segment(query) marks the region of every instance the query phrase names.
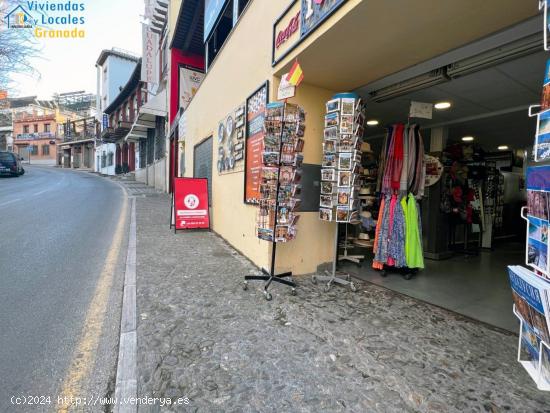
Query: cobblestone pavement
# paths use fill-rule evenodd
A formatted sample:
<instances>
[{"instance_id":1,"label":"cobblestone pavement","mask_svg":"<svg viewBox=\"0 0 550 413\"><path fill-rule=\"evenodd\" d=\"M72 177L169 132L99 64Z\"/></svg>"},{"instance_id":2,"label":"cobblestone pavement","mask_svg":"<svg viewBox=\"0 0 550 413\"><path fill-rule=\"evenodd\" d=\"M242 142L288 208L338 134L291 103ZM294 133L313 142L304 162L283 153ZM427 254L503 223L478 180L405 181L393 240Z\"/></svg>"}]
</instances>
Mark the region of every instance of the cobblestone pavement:
<instances>
[{"instance_id":1,"label":"cobblestone pavement","mask_svg":"<svg viewBox=\"0 0 550 413\"><path fill-rule=\"evenodd\" d=\"M533 383L515 360L517 337L498 332L449 312L358 280L358 293L337 287L325 294L321 285L312 285L309 277L299 278L298 296L291 296L288 288L278 285L272 287L273 301L267 302L259 290L262 283L252 283L248 291L242 289L243 276L257 270L213 233L204 232L173 233L169 228L169 198L164 195L137 198L138 397L188 397L191 403L184 408L142 407L140 411L235 412L550 412L550 395L536 391Z\"/></svg>"}]
</instances>

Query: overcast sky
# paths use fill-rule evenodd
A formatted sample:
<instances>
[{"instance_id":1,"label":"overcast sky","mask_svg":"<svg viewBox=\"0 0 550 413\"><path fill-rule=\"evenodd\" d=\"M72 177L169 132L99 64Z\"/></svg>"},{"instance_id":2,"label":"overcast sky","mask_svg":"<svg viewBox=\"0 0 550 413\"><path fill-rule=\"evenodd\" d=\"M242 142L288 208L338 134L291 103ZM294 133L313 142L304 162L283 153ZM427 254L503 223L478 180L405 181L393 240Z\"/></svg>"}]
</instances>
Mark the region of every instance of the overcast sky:
<instances>
[{"instance_id":1,"label":"overcast sky","mask_svg":"<svg viewBox=\"0 0 550 413\"><path fill-rule=\"evenodd\" d=\"M144 0L80 0L86 4L86 11L82 14L86 19L85 28L87 36L83 39L38 39L42 50L42 58L34 61L35 66L41 74L41 79L35 79L24 76L14 76L17 91L16 96L38 95L39 98L51 98L52 94L56 92L60 93L81 90L96 93L96 78L95 63L102 49L108 49L116 47L141 55L141 16L144 12Z\"/></svg>"}]
</instances>

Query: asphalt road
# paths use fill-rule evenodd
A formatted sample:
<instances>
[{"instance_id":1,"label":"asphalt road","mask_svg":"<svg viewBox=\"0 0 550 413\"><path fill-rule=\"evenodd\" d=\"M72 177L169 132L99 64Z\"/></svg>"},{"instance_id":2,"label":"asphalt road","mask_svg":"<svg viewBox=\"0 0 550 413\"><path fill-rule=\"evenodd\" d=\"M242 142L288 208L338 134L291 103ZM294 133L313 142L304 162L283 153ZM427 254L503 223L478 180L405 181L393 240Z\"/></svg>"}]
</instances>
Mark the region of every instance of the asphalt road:
<instances>
[{"instance_id":1,"label":"asphalt road","mask_svg":"<svg viewBox=\"0 0 550 413\"><path fill-rule=\"evenodd\" d=\"M88 173L52 168L25 165L26 175L16 178L0 178L0 412L21 411L52 411L56 409L56 398L70 369L76 347L82 334L87 313L108 253L123 204L124 194L121 188L108 180ZM105 322L93 366L84 386L88 392L105 394L108 382L114 374L118 337L123 259L125 251L121 251L117 263ZM51 396L51 405L14 407L10 400L13 395L26 396Z\"/></svg>"}]
</instances>

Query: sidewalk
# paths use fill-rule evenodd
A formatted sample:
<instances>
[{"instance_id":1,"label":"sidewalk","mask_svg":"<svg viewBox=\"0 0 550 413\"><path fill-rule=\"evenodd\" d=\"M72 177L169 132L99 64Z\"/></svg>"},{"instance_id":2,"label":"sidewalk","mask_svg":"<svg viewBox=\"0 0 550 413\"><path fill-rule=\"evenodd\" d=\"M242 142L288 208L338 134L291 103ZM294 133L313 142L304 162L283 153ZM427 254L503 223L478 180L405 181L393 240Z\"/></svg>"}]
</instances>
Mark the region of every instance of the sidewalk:
<instances>
[{"instance_id":1,"label":"sidewalk","mask_svg":"<svg viewBox=\"0 0 550 413\"><path fill-rule=\"evenodd\" d=\"M212 232L181 232L175 235L169 229L170 196L151 193L148 197L136 197L137 237L138 397L189 397L190 405L182 407L142 407L139 411L232 412L532 412L550 411L550 394L537 391L531 380L516 361L517 337L498 332L449 312L358 280L359 292L353 293L346 288L335 287L325 294L322 285L313 285L308 277L298 279L298 296L291 296L284 286L272 285L273 301L267 302L259 290L262 283L251 283L248 291L242 290L243 276L257 270L252 265Z\"/></svg>"}]
</instances>

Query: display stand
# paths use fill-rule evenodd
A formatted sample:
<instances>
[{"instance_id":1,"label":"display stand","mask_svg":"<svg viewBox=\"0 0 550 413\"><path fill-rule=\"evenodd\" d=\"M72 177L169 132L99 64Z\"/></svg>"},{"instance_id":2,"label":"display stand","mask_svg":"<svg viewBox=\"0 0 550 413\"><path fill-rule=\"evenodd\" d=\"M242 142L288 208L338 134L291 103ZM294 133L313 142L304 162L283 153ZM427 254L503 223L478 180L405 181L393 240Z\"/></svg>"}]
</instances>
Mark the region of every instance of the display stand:
<instances>
[{"instance_id":1,"label":"display stand","mask_svg":"<svg viewBox=\"0 0 550 413\"><path fill-rule=\"evenodd\" d=\"M325 293L329 291L333 283L342 284L340 285L350 286L350 288L353 292L357 291L355 284L351 280L351 275L348 273L342 273L340 274L346 278L337 277L337 263L339 240L338 225L337 223L335 233L335 256L333 260L332 267L332 272L325 270L325 275L316 275L318 274L312 276L312 281L315 285L319 281L323 282L328 281L324 289Z\"/></svg>"},{"instance_id":2,"label":"display stand","mask_svg":"<svg viewBox=\"0 0 550 413\"><path fill-rule=\"evenodd\" d=\"M343 247L344 253L340 255L338 255L338 261L349 261L354 263L360 266L362 261L362 260L366 259L364 255L349 255L348 252L348 247L349 249L350 245L348 242L348 228L346 223L346 230L345 239L342 245L341 244L342 249ZM351 246L352 248L356 248L352 245Z\"/></svg>"},{"instance_id":3,"label":"display stand","mask_svg":"<svg viewBox=\"0 0 550 413\"><path fill-rule=\"evenodd\" d=\"M281 127L281 131L279 137L278 152L279 166L277 172L277 176L274 209L274 230L272 240L271 262L269 271L263 268L261 270L263 275L251 275L245 276L245 280L242 289L247 290L249 281L265 281L263 293L267 301L272 301L272 295L268 290L273 281L274 282L292 287L291 294L296 296L296 285L292 278L292 272L286 272L279 274L275 274L275 267L277 244L275 230L278 224L278 212L281 205L280 204L281 171L282 163L281 161L283 153L283 137L285 129L285 119L287 103L285 101L282 108Z\"/></svg>"},{"instance_id":4,"label":"display stand","mask_svg":"<svg viewBox=\"0 0 550 413\"><path fill-rule=\"evenodd\" d=\"M532 379L536 384L538 390L545 391L550 391L550 383L542 377L543 347L550 350L550 345L541 339L539 339L539 348L538 355L539 353L538 361L530 360L521 360L522 338L524 320L518 313L514 304L513 308L513 312L520 322L517 359L519 363L523 366Z\"/></svg>"}]
</instances>

